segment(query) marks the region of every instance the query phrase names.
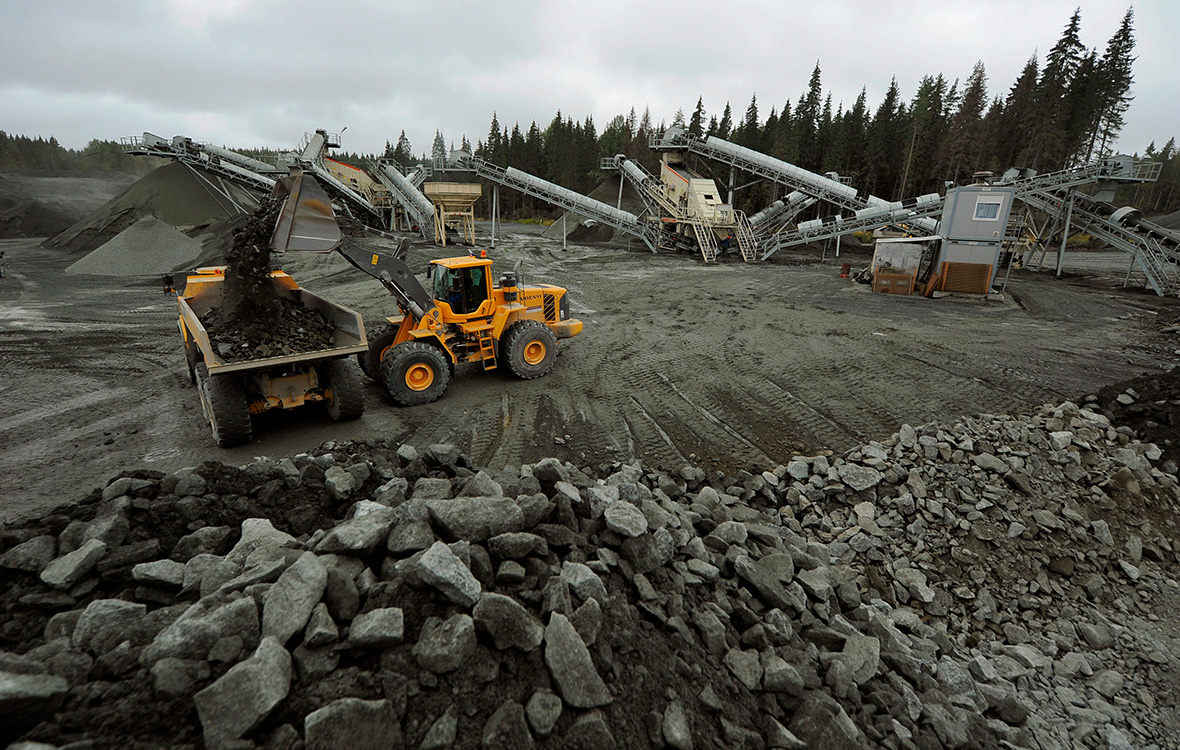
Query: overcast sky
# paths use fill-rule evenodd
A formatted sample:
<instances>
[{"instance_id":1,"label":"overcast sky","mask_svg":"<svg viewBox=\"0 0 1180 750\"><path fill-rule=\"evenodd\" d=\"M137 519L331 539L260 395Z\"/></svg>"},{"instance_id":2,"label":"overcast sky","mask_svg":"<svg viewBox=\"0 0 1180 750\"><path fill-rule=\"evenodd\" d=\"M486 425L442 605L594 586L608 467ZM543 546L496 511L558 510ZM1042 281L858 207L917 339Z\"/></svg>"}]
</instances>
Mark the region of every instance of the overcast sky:
<instances>
[{"instance_id":1,"label":"overcast sky","mask_svg":"<svg viewBox=\"0 0 1180 750\"><path fill-rule=\"evenodd\" d=\"M341 132L345 150L377 153L404 128L416 154L428 151L436 129L457 146L462 138L485 140L493 110L503 125L547 125L558 109L580 121L591 114L600 133L614 115L650 107L653 122L670 121L679 107L689 115L701 95L708 116L719 115L728 100L738 121L755 93L762 117L803 93L818 60L824 89L848 107L865 86L871 110L879 104L894 75L908 103L923 74L966 80L977 60L984 62L991 96L1004 96L1032 54L1042 61L1080 3L1082 42L1101 53L1129 5L1111 0L909 0L765 0L646 2L639 0L506 0L480 3L451 0L348 1L261 0L57 1L0 0L0 128L12 134L55 136L66 147L80 148L93 138L111 140L148 131L167 137L178 134L231 147L293 147L311 129ZM1134 153L1180 134L1180 1L1140 0L1135 3L1135 96L1119 146Z\"/></svg>"}]
</instances>

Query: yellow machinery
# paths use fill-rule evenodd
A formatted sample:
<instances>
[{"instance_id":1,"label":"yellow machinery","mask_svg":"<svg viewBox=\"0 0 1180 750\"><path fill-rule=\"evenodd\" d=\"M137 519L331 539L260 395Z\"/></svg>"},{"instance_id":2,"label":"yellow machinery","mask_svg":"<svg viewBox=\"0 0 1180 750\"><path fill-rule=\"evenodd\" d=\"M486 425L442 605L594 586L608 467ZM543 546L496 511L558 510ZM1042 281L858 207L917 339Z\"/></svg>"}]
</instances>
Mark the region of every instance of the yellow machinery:
<instances>
[{"instance_id":1,"label":"yellow machinery","mask_svg":"<svg viewBox=\"0 0 1180 750\"><path fill-rule=\"evenodd\" d=\"M521 286L519 267L502 274L498 284L492 280L492 261L481 251L481 257L466 256L432 261L427 270L428 292L399 257L373 253L351 244L344 244L325 195L312 176L300 174L286 179L280 189L290 193L276 227L273 247L280 251L338 252L356 268L378 279L395 298L402 314L387 318L389 325L369 337L367 351L357 354L363 371L384 385L395 402L403 406L432 402L444 393L455 365L480 362L485 371L504 366L519 378L532 379L548 373L555 364L558 339L573 337L583 329L581 321L571 318L567 289L545 284Z\"/></svg>"},{"instance_id":2,"label":"yellow machinery","mask_svg":"<svg viewBox=\"0 0 1180 750\"><path fill-rule=\"evenodd\" d=\"M367 341L362 319L358 313L324 299L298 286L289 275L281 271L270 272L269 278L280 295L300 305L320 312L333 327L333 347L320 351L226 362L216 350L199 318L208 311L225 303L225 266L200 268L187 277L185 289L178 294L179 314L178 327L183 341L190 380L197 386L203 411L218 445L224 447L250 441L252 434L251 416L271 409L288 409L315 402L324 403L331 418L338 421L354 419L363 415L365 403L363 383L351 355L367 351Z\"/></svg>"},{"instance_id":3,"label":"yellow machinery","mask_svg":"<svg viewBox=\"0 0 1180 750\"><path fill-rule=\"evenodd\" d=\"M568 292L565 288L544 284L521 286L518 269L502 274L498 284L493 283L491 259L467 256L435 260L428 267L429 292L415 279L401 260L372 254L367 271L382 281L398 300L403 315L386 318L390 325L375 332L370 338L368 352L360 356L362 370L385 385L393 400L400 405L418 405L436 400L446 390L454 365L479 362L485 371L504 367L521 379L533 379L548 373L555 364L558 339L570 338L582 331L582 322L570 317Z\"/></svg>"},{"instance_id":4,"label":"yellow machinery","mask_svg":"<svg viewBox=\"0 0 1180 750\"><path fill-rule=\"evenodd\" d=\"M427 182L422 185L423 194L432 202L435 209L435 240L437 244L446 245L446 231L449 226L457 229L461 239L471 245L475 244L473 206L483 192L480 183Z\"/></svg>"}]
</instances>

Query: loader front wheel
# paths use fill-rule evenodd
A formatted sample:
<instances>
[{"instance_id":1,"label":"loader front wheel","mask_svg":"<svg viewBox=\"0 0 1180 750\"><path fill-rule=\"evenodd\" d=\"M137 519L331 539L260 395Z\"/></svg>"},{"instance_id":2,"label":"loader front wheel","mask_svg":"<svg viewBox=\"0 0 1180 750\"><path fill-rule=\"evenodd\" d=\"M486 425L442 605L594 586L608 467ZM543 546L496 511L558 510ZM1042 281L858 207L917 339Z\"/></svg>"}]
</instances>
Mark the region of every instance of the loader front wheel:
<instances>
[{"instance_id":1,"label":"loader front wheel","mask_svg":"<svg viewBox=\"0 0 1180 750\"><path fill-rule=\"evenodd\" d=\"M395 403L405 406L419 405L436 401L445 391L450 379L450 370L447 358L438 348L418 341L401 343L389 349L381 363L381 378Z\"/></svg>"},{"instance_id":2,"label":"loader front wheel","mask_svg":"<svg viewBox=\"0 0 1180 750\"><path fill-rule=\"evenodd\" d=\"M248 403L239 378L235 375L209 376L203 363L196 366L196 373L206 414L211 426L213 437L218 446L224 448L248 442L252 437L252 428Z\"/></svg>"},{"instance_id":3,"label":"loader front wheel","mask_svg":"<svg viewBox=\"0 0 1180 750\"><path fill-rule=\"evenodd\" d=\"M556 362L557 348L557 340L555 334L545 325L537 321L525 320L513 324L508 330L503 339L503 348L509 369L518 377L524 379L533 379L544 375L552 369Z\"/></svg>"},{"instance_id":4,"label":"loader front wheel","mask_svg":"<svg viewBox=\"0 0 1180 750\"><path fill-rule=\"evenodd\" d=\"M381 377L381 364L384 358L393 347L399 328L392 326L382 326L368 340L368 351L356 355L362 371L368 376L376 380Z\"/></svg>"},{"instance_id":5,"label":"loader front wheel","mask_svg":"<svg viewBox=\"0 0 1180 750\"><path fill-rule=\"evenodd\" d=\"M321 368L321 377L324 388L325 402L328 414L333 421L345 421L358 418L364 414L365 400L364 388L360 373L356 365L350 359L338 358L327 361Z\"/></svg>"}]
</instances>

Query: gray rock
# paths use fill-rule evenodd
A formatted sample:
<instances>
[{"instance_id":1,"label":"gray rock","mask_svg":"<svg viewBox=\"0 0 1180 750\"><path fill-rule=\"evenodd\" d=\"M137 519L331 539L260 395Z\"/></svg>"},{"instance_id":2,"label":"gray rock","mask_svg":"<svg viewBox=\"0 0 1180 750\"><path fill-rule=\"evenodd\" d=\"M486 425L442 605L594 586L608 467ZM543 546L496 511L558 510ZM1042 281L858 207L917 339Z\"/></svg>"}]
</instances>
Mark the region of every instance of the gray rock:
<instances>
[{"instance_id":1,"label":"gray rock","mask_svg":"<svg viewBox=\"0 0 1180 750\"><path fill-rule=\"evenodd\" d=\"M1123 687L1125 680L1122 674L1115 670L1111 669L1104 669L1095 673L1089 681L1090 686L1102 695L1109 700L1113 700L1115 696Z\"/></svg>"},{"instance_id":2,"label":"gray rock","mask_svg":"<svg viewBox=\"0 0 1180 750\"><path fill-rule=\"evenodd\" d=\"M1095 539L1104 546L1113 547L1115 543L1108 523L1104 520L1097 520L1090 523Z\"/></svg>"},{"instance_id":3,"label":"gray rock","mask_svg":"<svg viewBox=\"0 0 1180 750\"><path fill-rule=\"evenodd\" d=\"M488 551L492 557L499 559L520 559L532 554L543 555L547 552L547 545L542 537L528 532L511 532L491 537L487 543Z\"/></svg>"},{"instance_id":4,"label":"gray rock","mask_svg":"<svg viewBox=\"0 0 1180 750\"><path fill-rule=\"evenodd\" d=\"M829 567L821 566L811 570L802 570L797 572L795 577L811 597L823 602L827 602L833 593L833 589L829 575Z\"/></svg>"},{"instance_id":5,"label":"gray rock","mask_svg":"<svg viewBox=\"0 0 1180 750\"><path fill-rule=\"evenodd\" d=\"M385 506L377 506L379 509L356 516L329 530L315 547L315 551L321 554L330 553L365 556L387 540L393 521L393 511Z\"/></svg>"},{"instance_id":6,"label":"gray rock","mask_svg":"<svg viewBox=\"0 0 1180 750\"><path fill-rule=\"evenodd\" d=\"M464 613L457 613L443 621L435 617L427 618L423 625L419 638L412 651L418 666L436 674L442 674L454 671L462 666L477 647L473 618Z\"/></svg>"},{"instance_id":7,"label":"gray rock","mask_svg":"<svg viewBox=\"0 0 1180 750\"><path fill-rule=\"evenodd\" d=\"M526 609L512 598L504 595L488 592L483 592L473 610L474 623L491 635L498 650L513 648L527 652L537 649L543 641L545 630L541 623Z\"/></svg>"},{"instance_id":8,"label":"gray rock","mask_svg":"<svg viewBox=\"0 0 1180 750\"><path fill-rule=\"evenodd\" d=\"M432 724L419 746L419 750L450 750L457 738L458 714L456 707L452 705Z\"/></svg>"},{"instance_id":9,"label":"gray rock","mask_svg":"<svg viewBox=\"0 0 1180 750\"><path fill-rule=\"evenodd\" d=\"M148 611L146 605L115 599L101 599L90 602L83 611L74 629L72 637L73 643L76 648L99 655L104 654L127 639L128 631L142 620Z\"/></svg>"},{"instance_id":10,"label":"gray rock","mask_svg":"<svg viewBox=\"0 0 1180 750\"><path fill-rule=\"evenodd\" d=\"M754 651L744 651L739 648L732 648L723 658L723 662L733 674L748 690L753 691L759 690L762 682L763 672L758 653Z\"/></svg>"},{"instance_id":11,"label":"gray rock","mask_svg":"<svg viewBox=\"0 0 1180 750\"><path fill-rule=\"evenodd\" d=\"M150 671L154 693L166 701L193 695L196 685L210 677L210 669L207 662L198 660L184 660L172 658L164 658L154 664Z\"/></svg>"},{"instance_id":12,"label":"gray rock","mask_svg":"<svg viewBox=\"0 0 1180 750\"><path fill-rule=\"evenodd\" d=\"M782 610L797 613L803 611L804 603L786 589L786 585L790 583L794 576L794 566L792 554L771 554L754 561L746 556L738 557L734 564L734 569L740 579L749 584L755 592L768 606Z\"/></svg>"},{"instance_id":13,"label":"gray rock","mask_svg":"<svg viewBox=\"0 0 1180 750\"><path fill-rule=\"evenodd\" d=\"M206 747L217 747L229 741L235 740L254 730L288 694L292 675L291 656L276 639L268 637L263 639L251 657L233 666L220 678L193 697L202 726Z\"/></svg>"},{"instance_id":14,"label":"gray rock","mask_svg":"<svg viewBox=\"0 0 1180 750\"><path fill-rule=\"evenodd\" d=\"M765 741L768 750L808 750L808 745L798 738L772 717L768 716Z\"/></svg>"},{"instance_id":15,"label":"gray rock","mask_svg":"<svg viewBox=\"0 0 1180 750\"><path fill-rule=\"evenodd\" d=\"M676 750L694 750L693 734L687 713L682 703L678 700L673 700L664 711L662 725L663 738L665 743Z\"/></svg>"},{"instance_id":16,"label":"gray rock","mask_svg":"<svg viewBox=\"0 0 1180 750\"><path fill-rule=\"evenodd\" d=\"M837 469L840 480L853 490L858 492L870 489L880 483L883 477L882 473L875 469L857 464L844 462Z\"/></svg>"},{"instance_id":17,"label":"gray rock","mask_svg":"<svg viewBox=\"0 0 1180 750\"><path fill-rule=\"evenodd\" d=\"M534 692L528 701L525 708L527 718L534 734L539 737L544 738L550 736L562 712L563 706L562 699L549 690L542 689Z\"/></svg>"},{"instance_id":18,"label":"gray rock","mask_svg":"<svg viewBox=\"0 0 1180 750\"><path fill-rule=\"evenodd\" d=\"M929 604L935 600L935 592L927 584L927 575L916 568L901 568L894 571L894 579L908 590L910 596L924 604Z\"/></svg>"},{"instance_id":19,"label":"gray rock","mask_svg":"<svg viewBox=\"0 0 1180 750\"><path fill-rule=\"evenodd\" d=\"M379 487L374 494L374 500L379 503L393 507L400 505L405 501L409 493L409 488L408 481L403 477L394 477Z\"/></svg>"},{"instance_id":20,"label":"gray rock","mask_svg":"<svg viewBox=\"0 0 1180 750\"><path fill-rule=\"evenodd\" d=\"M826 693L819 691L811 691L806 694L802 703L793 716L788 730L813 750L859 750L865 746L865 739L841 705Z\"/></svg>"},{"instance_id":21,"label":"gray rock","mask_svg":"<svg viewBox=\"0 0 1180 750\"><path fill-rule=\"evenodd\" d=\"M304 642L311 647L321 646L337 642L339 636L339 630L325 604L321 602L315 605L306 625Z\"/></svg>"},{"instance_id":22,"label":"gray rock","mask_svg":"<svg viewBox=\"0 0 1180 750\"><path fill-rule=\"evenodd\" d=\"M258 612L254 599L249 595L231 600L211 599L201 600L187 609L183 614L159 633L143 653L144 664L149 667L163 658L172 657L183 659L205 659L216 642L223 637L240 636L248 649L258 643L260 628Z\"/></svg>"},{"instance_id":23,"label":"gray rock","mask_svg":"<svg viewBox=\"0 0 1180 750\"><path fill-rule=\"evenodd\" d=\"M667 550L662 548L655 535L645 533L637 537L626 538L621 547L621 551L636 573L646 574L660 567L666 560ZM658 529L664 536L668 533L665 529Z\"/></svg>"},{"instance_id":24,"label":"gray rock","mask_svg":"<svg viewBox=\"0 0 1180 750\"><path fill-rule=\"evenodd\" d=\"M1116 727L1110 724L1106 724L1100 732L1100 735L1105 742L1107 750L1133 750L1135 747L1122 731Z\"/></svg>"},{"instance_id":25,"label":"gray rock","mask_svg":"<svg viewBox=\"0 0 1180 750\"><path fill-rule=\"evenodd\" d=\"M331 466L325 471L324 482L326 490L331 497L337 500L343 500L348 498L357 486L356 477L344 467L338 466Z\"/></svg>"},{"instance_id":26,"label":"gray rock","mask_svg":"<svg viewBox=\"0 0 1180 750\"><path fill-rule=\"evenodd\" d=\"M564 466L555 458L545 458L532 466L532 474L539 482L549 484L561 482L568 480L568 475Z\"/></svg>"},{"instance_id":27,"label":"gray rock","mask_svg":"<svg viewBox=\"0 0 1180 750\"><path fill-rule=\"evenodd\" d=\"M625 537L637 537L644 533L648 530L647 519L637 507L628 502L620 501L607 506L603 515L607 528Z\"/></svg>"},{"instance_id":28,"label":"gray rock","mask_svg":"<svg viewBox=\"0 0 1180 750\"><path fill-rule=\"evenodd\" d=\"M489 718L484 726L481 737L481 747L485 750L530 750L535 746L526 721L524 708L518 703L510 699L505 701Z\"/></svg>"},{"instance_id":29,"label":"gray rock","mask_svg":"<svg viewBox=\"0 0 1180 750\"><path fill-rule=\"evenodd\" d=\"M1003 474L1009 471L1009 467L1004 461L989 453L980 453L973 457L973 462L983 470Z\"/></svg>"},{"instance_id":30,"label":"gray rock","mask_svg":"<svg viewBox=\"0 0 1180 750\"><path fill-rule=\"evenodd\" d=\"M313 552L305 552L289 567L279 577L263 596L262 623L262 636L274 636L280 643L285 644L297 633L304 629L313 610L320 601L327 582L327 569Z\"/></svg>"},{"instance_id":31,"label":"gray rock","mask_svg":"<svg viewBox=\"0 0 1180 750\"><path fill-rule=\"evenodd\" d=\"M169 559L137 564L132 569L132 578L136 581L147 585L165 588L181 588L184 582L186 564Z\"/></svg>"},{"instance_id":32,"label":"gray rock","mask_svg":"<svg viewBox=\"0 0 1180 750\"><path fill-rule=\"evenodd\" d=\"M570 617L571 623L588 646L593 645L597 639L602 623L603 616L601 606L596 598L588 598Z\"/></svg>"},{"instance_id":33,"label":"gray rock","mask_svg":"<svg viewBox=\"0 0 1180 750\"><path fill-rule=\"evenodd\" d=\"M1076 627L1077 631L1088 644L1095 650L1102 650L1113 647L1115 642L1114 636L1110 627L1101 623L1097 624L1093 624L1086 622L1077 622Z\"/></svg>"},{"instance_id":34,"label":"gray rock","mask_svg":"<svg viewBox=\"0 0 1180 750\"><path fill-rule=\"evenodd\" d=\"M404 635L404 618L402 608L379 608L357 615L349 628L348 645L363 648L385 648L402 642Z\"/></svg>"},{"instance_id":35,"label":"gray rock","mask_svg":"<svg viewBox=\"0 0 1180 750\"><path fill-rule=\"evenodd\" d=\"M51 718L62 704L69 691L69 682L64 678L56 675L12 673L0 671L0 731L5 741L17 737L40 722Z\"/></svg>"},{"instance_id":36,"label":"gray rock","mask_svg":"<svg viewBox=\"0 0 1180 750\"><path fill-rule=\"evenodd\" d=\"M430 499L425 502L433 522L447 537L478 543L503 533L523 531L523 513L514 501L506 498L481 498L462 497L451 499Z\"/></svg>"},{"instance_id":37,"label":"gray rock","mask_svg":"<svg viewBox=\"0 0 1180 750\"><path fill-rule=\"evenodd\" d=\"M562 742L556 746L569 750L613 750L618 746L601 711L595 710L583 713L573 723L562 738Z\"/></svg>"},{"instance_id":38,"label":"gray rock","mask_svg":"<svg viewBox=\"0 0 1180 750\"><path fill-rule=\"evenodd\" d=\"M452 601L466 607L472 607L479 599L483 587L468 568L444 542L437 541L424 553L417 563L416 572L423 582L436 588Z\"/></svg>"},{"instance_id":39,"label":"gray rock","mask_svg":"<svg viewBox=\"0 0 1180 750\"><path fill-rule=\"evenodd\" d=\"M950 711L942 706L934 703L927 703L923 709L920 722L933 730L944 747L953 748L960 748L968 742L969 737L966 717L962 711Z\"/></svg>"},{"instance_id":40,"label":"gray rock","mask_svg":"<svg viewBox=\"0 0 1180 750\"><path fill-rule=\"evenodd\" d=\"M386 750L403 747L404 735L393 707L389 700L370 700L348 697L336 700L308 714L304 721L304 740L306 750Z\"/></svg>"},{"instance_id":41,"label":"gray rock","mask_svg":"<svg viewBox=\"0 0 1180 750\"><path fill-rule=\"evenodd\" d=\"M90 539L75 550L51 561L40 573L40 580L51 587L61 590L68 590L90 573L107 552L107 545L98 540Z\"/></svg>"},{"instance_id":42,"label":"gray rock","mask_svg":"<svg viewBox=\"0 0 1180 750\"><path fill-rule=\"evenodd\" d=\"M302 682L317 680L327 676L338 668L340 659L340 651L336 649L334 645L312 646L306 643L302 643L293 650L292 655L299 679Z\"/></svg>"},{"instance_id":43,"label":"gray rock","mask_svg":"<svg viewBox=\"0 0 1180 750\"><path fill-rule=\"evenodd\" d=\"M415 520L398 524L393 527L387 539L386 547L389 553L396 556L401 556L414 553L421 550L428 549L436 540L428 520Z\"/></svg>"},{"instance_id":44,"label":"gray rock","mask_svg":"<svg viewBox=\"0 0 1180 750\"><path fill-rule=\"evenodd\" d=\"M275 529L270 520L259 518L245 519L241 525L241 537L225 558L229 562L244 565L247 559L252 553L261 548L279 548L296 545L296 540L291 535Z\"/></svg>"},{"instance_id":45,"label":"gray rock","mask_svg":"<svg viewBox=\"0 0 1180 750\"><path fill-rule=\"evenodd\" d=\"M609 704L613 699L595 668L586 645L566 617L554 612L545 631L544 659L563 699L574 708L589 708Z\"/></svg>"},{"instance_id":46,"label":"gray rock","mask_svg":"<svg viewBox=\"0 0 1180 750\"><path fill-rule=\"evenodd\" d=\"M597 599L604 604L607 600L607 592L604 584L597 574L586 565L581 563L565 561L562 566L560 578L568 584L571 591L579 598L584 600L591 598Z\"/></svg>"},{"instance_id":47,"label":"gray rock","mask_svg":"<svg viewBox=\"0 0 1180 750\"><path fill-rule=\"evenodd\" d=\"M762 654L761 661L763 673L763 690L770 692L783 693L796 696L802 694L805 685L802 677L794 666L775 654L772 650L768 650Z\"/></svg>"},{"instance_id":48,"label":"gray rock","mask_svg":"<svg viewBox=\"0 0 1180 750\"><path fill-rule=\"evenodd\" d=\"M0 556L0 568L4 568L32 573L40 572L54 557L56 546L54 537L49 535L40 535L13 547Z\"/></svg>"},{"instance_id":49,"label":"gray rock","mask_svg":"<svg viewBox=\"0 0 1180 750\"><path fill-rule=\"evenodd\" d=\"M475 476L471 477L463 487L462 492L464 496L473 497L492 497L499 498L504 496L504 492L502 486L498 483L484 470L480 470Z\"/></svg>"}]
</instances>

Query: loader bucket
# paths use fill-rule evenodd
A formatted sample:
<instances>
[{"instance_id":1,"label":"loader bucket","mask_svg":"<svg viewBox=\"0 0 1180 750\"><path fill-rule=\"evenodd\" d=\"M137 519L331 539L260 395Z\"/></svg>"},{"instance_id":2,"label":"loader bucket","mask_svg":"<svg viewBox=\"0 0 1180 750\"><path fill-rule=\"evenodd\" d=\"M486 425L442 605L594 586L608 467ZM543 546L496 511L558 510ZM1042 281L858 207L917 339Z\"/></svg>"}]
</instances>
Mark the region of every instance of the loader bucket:
<instances>
[{"instance_id":1,"label":"loader bucket","mask_svg":"<svg viewBox=\"0 0 1180 750\"><path fill-rule=\"evenodd\" d=\"M277 221L271 240L271 247L278 252L330 252L340 244L342 236L334 216L330 199L316 180L309 174L295 174L281 179L276 184L271 197L287 196Z\"/></svg>"}]
</instances>

